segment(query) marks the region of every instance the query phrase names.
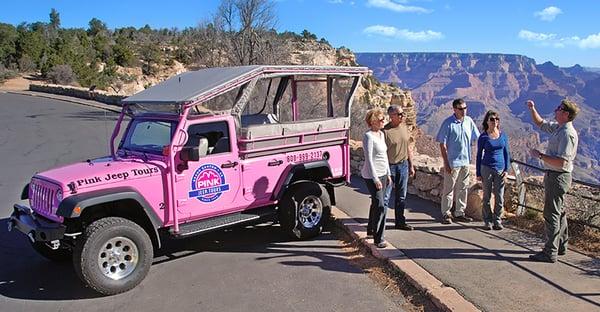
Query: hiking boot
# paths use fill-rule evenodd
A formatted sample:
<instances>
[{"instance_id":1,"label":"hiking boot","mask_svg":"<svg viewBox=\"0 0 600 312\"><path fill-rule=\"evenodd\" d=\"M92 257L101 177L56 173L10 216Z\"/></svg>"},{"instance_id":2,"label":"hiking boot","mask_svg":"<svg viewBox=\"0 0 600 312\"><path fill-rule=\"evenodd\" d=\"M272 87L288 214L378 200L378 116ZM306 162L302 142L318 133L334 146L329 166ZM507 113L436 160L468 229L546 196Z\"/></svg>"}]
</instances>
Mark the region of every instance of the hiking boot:
<instances>
[{"instance_id":1,"label":"hiking boot","mask_svg":"<svg viewBox=\"0 0 600 312\"><path fill-rule=\"evenodd\" d=\"M529 259L533 261L539 262L554 263L557 261L555 258L553 258L544 252L539 252L529 256Z\"/></svg>"},{"instance_id":2,"label":"hiking boot","mask_svg":"<svg viewBox=\"0 0 600 312\"><path fill-rule=\"evenodd\" d=\"M398 229L408 231L412 231L413 229L413 227L405 223L401 224L395 225L395 229Z\"/></svg>"},{"instance_id":3,"label":"hiking boot","mask_svg":"<svg viewBox=\"0 0 600 312\"><path fill-rule=\"evenodd\" d=\"M490 231L492 230L492 226L490 222L485 222L483 229L486 230Z\"/></svg>"},{"instance_id":4,"label":"hiking boot","mask_svg":"<svg viewBox=\"0 0 600 312\"><path fill-rule=\"evenodd\" d=\"M447 224L445 225L452 224L452 218L449 216L444 216L441 221L442 224Z\"/></svg>"},{"instance_id":5,"label":"hiking boot","mask_svg":"<svg viewBox=\"0 0 600 312\"><path fill-rule=\"evenodd\" d=\"M460 215L462 216L458 216L453 219L456 221L468 223L472 221L473 221L473 219L464 215Z\"/></svg>"},{"instance_id":6,"label":"hiking boot","mask_svg":"<svg viewBox=\"0 0 600 312\"><path fill-rule=\"evenodd\" d=\"M374 244L377 246L375 247L382 248L386 248L388 245L386 241L381 241L381 242Z\"/></svg>"}]
</instances>

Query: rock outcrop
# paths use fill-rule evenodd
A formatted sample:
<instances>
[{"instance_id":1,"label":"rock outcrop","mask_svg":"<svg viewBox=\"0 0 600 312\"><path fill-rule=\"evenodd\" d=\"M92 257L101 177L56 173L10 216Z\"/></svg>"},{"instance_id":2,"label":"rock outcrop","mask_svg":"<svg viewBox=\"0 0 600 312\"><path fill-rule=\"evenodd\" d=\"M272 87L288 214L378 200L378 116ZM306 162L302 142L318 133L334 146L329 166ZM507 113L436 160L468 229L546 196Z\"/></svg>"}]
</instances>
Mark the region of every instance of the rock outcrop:
<instances>
[{"instance_id":1,"label":"rock outcrop","mask_svg":"<svg viewBox=\"0 0 600 312\"><path fill-rule=\"evenodd\" d=\"M547 141L547 137L534 130L525 103L525 99L532 99L536 102L539 112L549 119L553 119L553 111L562 98L567 97L579 103L582 111L575 121L575 126L580 132L580 142L575 174L579 179L600 182L600 171L592 169L599 167L600 155L600 145L596 139L600 134L600 108L597 103L600 92L600 73L588 71L578 65L568 68L561 68L549 62L537 65L533 59L520 55L501 54L421 53L357 53L357 62L372 69L375 77L384 82L396 84L401 87L411 89L417 112L417 123L427 135L435 135L441 121L451 114L451 101L456 98L465 98L469 106L469 114L480 124L486 111L491 109L497 111L502 119L501 128L509 134L513 151L513 159L527 160L527 150Z\"/></svg>"}]
</instances>

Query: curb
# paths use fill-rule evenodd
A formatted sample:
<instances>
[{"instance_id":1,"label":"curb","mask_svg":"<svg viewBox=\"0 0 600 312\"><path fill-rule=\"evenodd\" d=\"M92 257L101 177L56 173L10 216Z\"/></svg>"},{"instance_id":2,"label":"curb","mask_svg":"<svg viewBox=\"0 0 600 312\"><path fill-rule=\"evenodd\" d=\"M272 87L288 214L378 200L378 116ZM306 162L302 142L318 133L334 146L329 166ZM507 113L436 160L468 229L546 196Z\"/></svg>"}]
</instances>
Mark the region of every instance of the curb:
<instances>
[{"instance_id":1,"label":"curb","mask_svg":"<svg viewBox=\"0 0 600 312\"><path fill-rule=\"evenodd\" d=\"M91 107L99 109L111 111L116 113L120 113L122 109L106 104L96 103L91 100L85 100L63 95L49 94L40 92L30 91L2 91L9 94L25 95L29 96L45 98L63 101L77 104Z\"/></svg>"},{"instance_id":2,"label":"curb","mask_svg":"<svg viewBox=\"0 0 600 312\"><path fill-rule=\"evenodd\" d=\"M366 228L358 222L337 207L332 207L331 211L332 215L335 219L336 225L342 229L368 249L374 257L385 261L393 267L404 274L411 284L422 292L439 308L444 311L466 311L481 312L474 304L468 301L453 288L445 285L435 277L409 258L400 250L388 242L388 247L381 249L374 246L371 239L366 239Z\"/></svg>"}]
</instances>

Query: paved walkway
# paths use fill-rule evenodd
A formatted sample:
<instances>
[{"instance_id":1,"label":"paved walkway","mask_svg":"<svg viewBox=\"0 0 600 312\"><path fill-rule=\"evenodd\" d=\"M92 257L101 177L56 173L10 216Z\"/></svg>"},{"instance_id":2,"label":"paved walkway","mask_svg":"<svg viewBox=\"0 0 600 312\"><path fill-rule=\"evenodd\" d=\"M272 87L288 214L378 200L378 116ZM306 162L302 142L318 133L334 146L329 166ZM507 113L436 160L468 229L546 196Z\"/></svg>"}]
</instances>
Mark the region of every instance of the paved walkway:
<instances>
[{"instance_id":1,"label":"paved walkway","mask_svg":"<svg viewBox=\"0 0 600 312\"><path fill-rule=\"evenodd\" d=\"M543 242L529 234L510 228L499 231L484 231L482 222L441 224L437 221L440 216L439 204L409 196L406 216L409 224L413 225L416 230L407 232L393 229L393 210L388 210L386 239L392 246L385 250L379 250L381 256L396 259L410 259L413 264L404 266L413 272L405 272L410 279L412 274L431 274L420 283L438 279L441 287L448 286L457 291L464 299L484 311L600 311L600 259L591 258L571 250L555 264L531 262L528 258L529 254L540 249ZM351 186L337 189L336 195L339 221L343 222L360 237L364 238L370 200L367 189L360 177L353 177ZM437 292L422 285L425 291L432 293L432 299L451 302L444 308L459 311L470 308L463 303L456 302L451 292ZM427 272L418 272L421 268Z\"/></svg>"}]
</instances>

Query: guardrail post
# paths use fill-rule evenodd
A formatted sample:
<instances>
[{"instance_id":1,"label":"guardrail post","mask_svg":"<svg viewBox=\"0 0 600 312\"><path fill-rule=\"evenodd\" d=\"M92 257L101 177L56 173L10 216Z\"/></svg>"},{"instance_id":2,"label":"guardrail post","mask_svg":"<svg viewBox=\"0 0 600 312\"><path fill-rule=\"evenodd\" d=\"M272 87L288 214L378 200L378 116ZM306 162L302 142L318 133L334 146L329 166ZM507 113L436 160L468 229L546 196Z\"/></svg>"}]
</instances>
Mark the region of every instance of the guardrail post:
<instances>
[{"instance_id":1,"label":"guardrail post","mask_svg":"<svg viewBox=\"0 0 600 312\"><path fill-rule=\"evenodd\" d=\"M520 216L524 215L526 210L525 206L526 190L526 186L524 183L524 178L522 173L519 168L518 164L514 162L511 162L511 166L515 174L516 181L517 185L518 197L518 205L516 211L516 215Z\"/></svg>"}]
</instances>

